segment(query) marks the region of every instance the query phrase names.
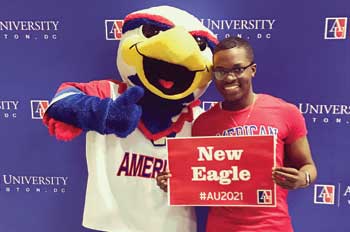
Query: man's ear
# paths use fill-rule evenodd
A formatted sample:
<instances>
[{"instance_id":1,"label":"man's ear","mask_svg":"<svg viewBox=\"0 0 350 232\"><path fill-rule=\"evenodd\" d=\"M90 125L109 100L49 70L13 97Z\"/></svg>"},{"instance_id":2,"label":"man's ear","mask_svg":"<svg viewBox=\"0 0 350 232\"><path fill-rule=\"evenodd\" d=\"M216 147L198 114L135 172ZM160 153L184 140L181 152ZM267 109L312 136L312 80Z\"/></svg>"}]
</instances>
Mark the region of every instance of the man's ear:
<instances>
[{"instance_id":1,"label":"man's ear","mask_svg":"<svg viewBox=\"0 0 350 232\"><path fill-rule=\"evenodd\" d=\"M256 73L257 68L257 64L253 64L251 67L252 73L252 77L254 77Z\"/></svg>"}]
</instances>

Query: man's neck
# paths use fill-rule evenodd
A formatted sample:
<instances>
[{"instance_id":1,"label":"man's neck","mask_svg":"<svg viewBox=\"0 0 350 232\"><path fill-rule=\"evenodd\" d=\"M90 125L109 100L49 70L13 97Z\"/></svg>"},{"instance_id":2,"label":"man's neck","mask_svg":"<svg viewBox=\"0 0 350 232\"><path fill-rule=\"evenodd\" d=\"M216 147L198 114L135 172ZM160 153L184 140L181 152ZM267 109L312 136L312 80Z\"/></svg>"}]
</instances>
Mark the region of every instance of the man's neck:
<instances>
[{"instance_id":1,"label":"man's neck","mask_svg":"<svg viewBox=\"0 0 350 232\"><path fill-rule=\"evenodd\" d=\"M243 109L250 106L255 103L256 98L256 94L254 93L252 93L248 96L237 101L230 101L224 100L222 103L222 108L225 110L231 111L235 111Z\"/></svg>"}]
</instances>

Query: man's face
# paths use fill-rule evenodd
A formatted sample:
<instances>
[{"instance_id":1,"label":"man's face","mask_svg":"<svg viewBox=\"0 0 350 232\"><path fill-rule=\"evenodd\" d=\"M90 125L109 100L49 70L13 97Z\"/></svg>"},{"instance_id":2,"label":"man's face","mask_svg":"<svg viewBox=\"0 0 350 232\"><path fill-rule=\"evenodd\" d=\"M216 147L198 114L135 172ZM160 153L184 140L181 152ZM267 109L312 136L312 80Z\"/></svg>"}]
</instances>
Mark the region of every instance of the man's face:
<instances>
[{"instance_id":1,"label":"man's face","mask_svg":"<svg viewBox=\"0 0 350 232\"><path fill-rule=\"evenodd\" d=\"M221 73L220 78L215 78L215 74L214 76L215 84L218 91L219 91L226 101L234 102L238 102L243 100L248 97L251 92L252 94L252 77L254 77L256 70L256 64L251 63L254 62L248 58L246 50L243 48L239 48L235 47L230 49L223 50L216 53L213 58L213 70Z\"/></svg>"}]
</instances>

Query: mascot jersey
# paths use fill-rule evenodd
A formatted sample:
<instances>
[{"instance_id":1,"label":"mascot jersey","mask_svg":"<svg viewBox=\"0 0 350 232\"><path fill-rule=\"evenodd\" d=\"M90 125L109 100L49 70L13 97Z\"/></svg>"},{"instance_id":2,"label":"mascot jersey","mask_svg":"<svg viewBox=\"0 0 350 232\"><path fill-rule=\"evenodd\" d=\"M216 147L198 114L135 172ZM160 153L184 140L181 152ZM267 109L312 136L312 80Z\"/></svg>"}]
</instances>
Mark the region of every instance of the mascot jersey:
<instances>
[{"instance_id":1,"label":"mascot jersey","mask_svg":"<svg viewBox=\"0 0 350 232\"><path fill-rule=\"evenodd\" d=\"M167 202L167 194L160 190L156 185L155 177L158 173L167 169L167 154L164 137L154 141L146 136L152 136L150 132L146 133L144 128L140 122L138 128L125 138L120 138L113 134L105 135L92 131L88 132L86 136L86 152L88 171L89 171L83 222L84 227L106 231L134 232L139 231L153 232L174 231L192 232L196 230L196 221L193 209L189 207L168 207ZM110 97L114 99L126 90L126 84L113 81L94 81L86 84L80 83L63 83L51 103L52 104L69 96L83 94L103 98ZM183 137L190 136L191 130L191 120L202 111L197 107L193 107L194 103L183 109L182 113L174 117L172 126L170 128L177 132L175 137Z\"/></svg>"},{"instance_id":2,"label":"mascot jersey","mask_svg":"<svg viewBox=\"0 0 350 232\"><path fill-rule=\"evenodd\" d=\"M277 166L283 166L284 160L284 144L288 144L292 143L307 133L304 119L297 107L282 100L265 94L258 94L257 99L253 105L238 111L227 111L221 109L221 104L217 104L208 111L199 116L193 125L192 135L195 136L233 136L256 135L277 135L276 158L276 162ZM293 231L288 211L287 200L287 190L277 186L277 208L267 208L239 207L212 207L209 211L207 226L207 232L225 231L246 232L291 232ZM250 116L247 120L248 114Z\"/></svg>"}]
</instances>

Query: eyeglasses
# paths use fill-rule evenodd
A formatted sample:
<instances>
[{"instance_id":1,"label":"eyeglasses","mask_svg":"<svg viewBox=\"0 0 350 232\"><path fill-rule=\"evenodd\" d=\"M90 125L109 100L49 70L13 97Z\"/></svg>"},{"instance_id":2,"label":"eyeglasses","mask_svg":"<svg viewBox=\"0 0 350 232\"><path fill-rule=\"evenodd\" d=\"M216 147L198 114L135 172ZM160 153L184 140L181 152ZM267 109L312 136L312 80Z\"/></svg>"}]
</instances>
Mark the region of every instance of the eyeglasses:
<instances>
[{"instance_id":1,"label":"eyeglasses","mask_svg":"<svg viewBox=\"0 0 350 232\"><path fill-rule=\"evenodd\" d=\"M213 69L213 73L216 80L223 80L229 73L233 73L235 76L235 77L239 78L242 73L248 68L254 64L255 64L253 60L249 65L242 67L234 67L230 69Z\"/></svg>"}]
</instances>

